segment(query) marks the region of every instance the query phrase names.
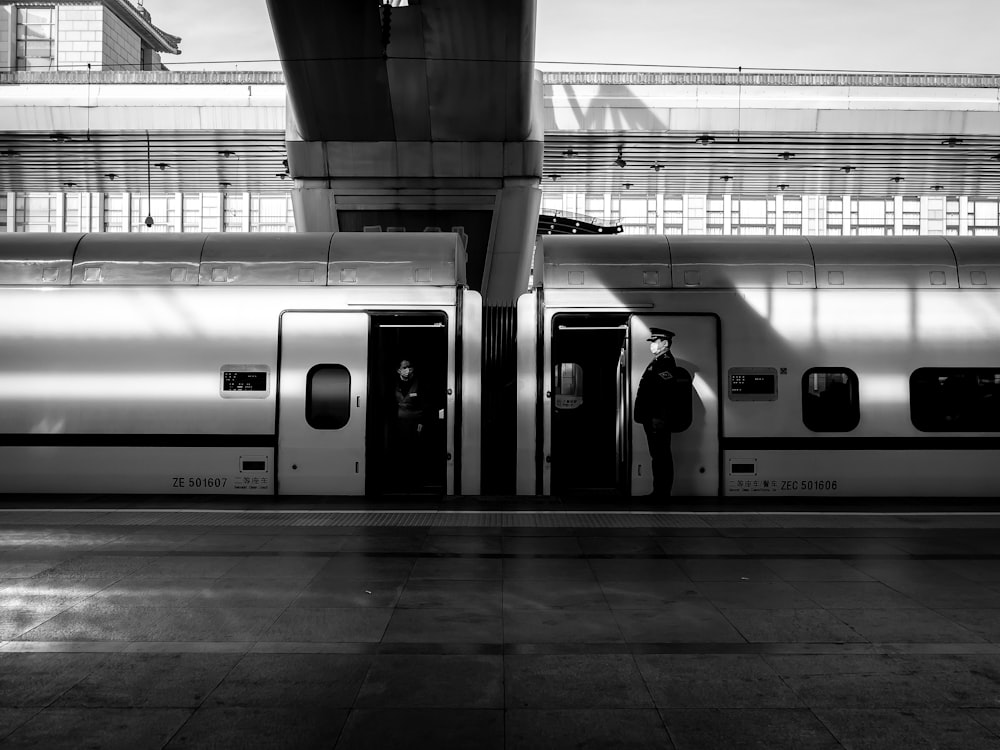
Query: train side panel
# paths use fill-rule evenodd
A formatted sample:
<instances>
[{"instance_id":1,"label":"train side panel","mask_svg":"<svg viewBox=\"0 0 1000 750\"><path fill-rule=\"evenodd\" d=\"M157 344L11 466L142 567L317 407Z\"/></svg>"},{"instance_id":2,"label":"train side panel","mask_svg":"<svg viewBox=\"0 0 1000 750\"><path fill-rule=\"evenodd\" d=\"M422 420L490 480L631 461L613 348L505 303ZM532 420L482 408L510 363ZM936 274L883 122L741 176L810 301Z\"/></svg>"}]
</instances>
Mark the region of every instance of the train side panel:
<instances>
[{"instance_id":1,"label":"train side panel","mask_svg":"<svg viewBox=\"0 0 1000 750\"><path fill-rule=\"evenodd\" d=\"M995 291L959 289L820 289L811 291L749 290L718 301L725 310L723 328L724 377L732 368L770 368L778 373L776 400L737 400L725 393L723 488L726 495L753 496L992 496L1000 492L1000 474L995 463L998 433L980 430L920 430L914 423L911 377L926 368L1000 372L996 343L1000 338L1000 296ZM812 396L806 373L844 372L856 379L858 412L856 425L806 425L806 411Z\"/></svg>"},{"instance_id":2,"label":"train side panel","mask_svg":"<svg viewBox=\"0 0 1000 750\"><path fill-rule=\"evenodd\" d=\"M357 289L249 287L196 287L6 288L0 293L0 472L4 492L109 492L273 494L276 490L277 405L279 398L279 318L287 310L345 311L388 319L421 311L447 319L452 343L445 350L446 362L434 363L451 392L457 389L455 352L456 294L455 288ZM441 419L446 421L448 453L455 455L454 402L442 403ZM478 453L477 421L467 422L464 449ZM320 494L341 495L343 487L331 482ZM478 336L471 336L468 356L476 356ZM372 372L359 372L360 383L368 383Z\"/></svg>"},{"instance_id":3,"label":"train side panel","mask_svg":"<svg viewBox=\"0 0 1000 750\"><path fill-rule=\"evenodd\" d=\"M0 297L0 346L5 364L0 375L0 431L3 435L0 464L5 492L273 492L273 477L277 322L275 304L261 304L260 294L248 289L72 288L51 289L5 289ZM260 373L263 390L224 392L223 373L251 367ZM242 457L252 458L244 472Z\"/></svg>"},{"instance_id":4,"label":"train side panel","mask_svg":"<svg viewBox=\"0 0 1000 750\"><path fill-rule=\"evenodd\" d=\"M990 289L917 289L571 290L545 289L542 322L544 363L537 368L543 405L524 388L518 413L536 411L541 455L534 458L524 446L519 451L519 491L527 493L538 476L544 493L551 492L552 461L559 448L552 445L552 373L558 362L551 356L552 337L561 315L719 315L721 329L719 402L722 406L719 492L733 496L992 496L1000 493L1000 473L996 466L997 432L988 430L926 431L915 426L911 412L910 376L925 368L965 368L1000 375L996 343L1000 338L1000 294ZM849 371L857 377L859 420L850 430L810 429L803 419L807 372ZM773 373L774 393L733 395L733 377L743 373ZM519 352L530 353L534 344L533 320L519 331ZM633 451L645 451L643 440L633 440ZM683 446L683 434L674 437Z\"/></svg>"}]
</instances>

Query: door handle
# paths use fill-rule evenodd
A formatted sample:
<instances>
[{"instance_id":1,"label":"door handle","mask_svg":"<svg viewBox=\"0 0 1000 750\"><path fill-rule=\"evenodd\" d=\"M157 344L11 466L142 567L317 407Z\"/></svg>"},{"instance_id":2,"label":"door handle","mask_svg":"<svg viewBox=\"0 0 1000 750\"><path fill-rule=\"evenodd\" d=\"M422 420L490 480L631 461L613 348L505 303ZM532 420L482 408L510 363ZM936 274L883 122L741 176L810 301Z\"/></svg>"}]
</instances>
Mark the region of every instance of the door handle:
<instances>
[{"instance_id":1,"label":"door handle","mask_svg":"<svg viewBox=\"0 0 1000 750\"><path fill-rule=\"evenodd\" d=\"M356 399L356 407L359 408L360 408L360 396L357 396Z\"/></svg>"}]
</instances>

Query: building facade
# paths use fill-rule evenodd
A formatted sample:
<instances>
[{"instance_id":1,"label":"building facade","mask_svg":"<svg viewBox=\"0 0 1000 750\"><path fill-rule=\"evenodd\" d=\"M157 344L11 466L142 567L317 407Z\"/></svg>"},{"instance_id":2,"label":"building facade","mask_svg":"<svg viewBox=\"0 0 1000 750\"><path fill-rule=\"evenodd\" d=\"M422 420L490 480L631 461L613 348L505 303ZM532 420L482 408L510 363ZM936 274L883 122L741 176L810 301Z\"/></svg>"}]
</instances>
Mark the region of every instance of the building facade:
<instances>
[{"instance_id":1,"label":"building facade","mask_svg":"<svg viewBox=\"0 0 1000 750\"><path fill-rule=\"evenodd\" d=\"M25 2L0 4L0 69L14 71L135 70L164 70L161 54L178 54L180 38L167 34L152 24L150 14L140 4L136 6L125 0L103 0L63 2L55 0L48 2Z\"/></svg>"},{"instance_id":2,"label":"building facade","mask_svg":"<svg viewBox=\"0 0 1000 750\"><path fill-rule=\"evenodd\" d=\"M158 28L145 8L125 0L61 1L0 3L0 70L9 73L7 79L22 87L40 80L53 85L68 84L89 85L91 72L109 71L124 75L142 71L168 71L160 56L178 54L181 39ZM184 193L77 192L70 190L63 192L0 192L0 232L203 232L294 231L295 225L288 190L265 194L235 191ZM148 214L155 220L150 229L143 222ZM94 85L108 84L95 74Z\"/></svg>"},{"instance_id":3,"label":"building facade","mask_svg":"<svg viewBox=\"0 0 1000 750\"><path fill-rule=\"evenodd\" d=\"M68 193L0 193L0 232L156 232L163 233L186 232L289 232L296 231L290 193L271 193L231 192L154 194L149 202L145 195L126 193L99 193L72 192ZM155 219L152 228L144 224L147 214Z\"/></svg>"},{"instance_id":4,"label":"building facade","mask_svg":"<svg viewBox=\"0 0 1000 750\"><path fill-rule=\"evenodd\" d=\"M1000 199L996 196L926 196L778 195L745 197L734 195L672 195L660 193L636 196L628 192L610 193L561 193L548 189L543 195L542 208L543 214L581 217L601 226L621 225L625 234L874 236L936 235L955 236L1000 236Z\"/></svg>"}]
</instances>

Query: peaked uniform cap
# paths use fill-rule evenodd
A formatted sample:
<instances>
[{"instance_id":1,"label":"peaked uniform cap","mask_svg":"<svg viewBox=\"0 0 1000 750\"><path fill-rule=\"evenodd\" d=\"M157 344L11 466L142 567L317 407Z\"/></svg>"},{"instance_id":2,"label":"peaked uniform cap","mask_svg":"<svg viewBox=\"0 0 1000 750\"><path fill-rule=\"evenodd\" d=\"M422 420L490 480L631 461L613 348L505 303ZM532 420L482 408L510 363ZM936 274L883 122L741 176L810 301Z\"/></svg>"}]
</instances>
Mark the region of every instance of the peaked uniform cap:
<instances>
[{"instance_id":1,"label":"peaked uniform cap","mask_svg":"<svg viewBox=\"0 0 1000 750\"><path fill-rule=\"evenodd\" d=\"M662 328L652 327L650 330L650 336L646 341L652 341L664 339L670 340L675 337L674 332Z\"/></svg>"}]
</instances>

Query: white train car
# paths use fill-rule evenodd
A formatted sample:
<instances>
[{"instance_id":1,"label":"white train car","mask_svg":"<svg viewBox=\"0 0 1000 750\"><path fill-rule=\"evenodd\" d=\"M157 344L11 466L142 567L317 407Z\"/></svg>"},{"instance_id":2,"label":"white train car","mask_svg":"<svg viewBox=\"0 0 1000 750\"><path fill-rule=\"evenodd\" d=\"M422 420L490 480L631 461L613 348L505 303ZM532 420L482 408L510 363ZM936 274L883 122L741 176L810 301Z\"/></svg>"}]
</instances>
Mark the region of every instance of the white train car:
<instances>
[{"instance_id":1,"label":"white train car","mask_svg":"<svg viewBox=\"0 0 1000 750\"><path fill-rule=\"evenodd\" d=\"M456 234L305 233L301 234L126 235L0 235L0 487L4 492L141 493L224 493L242 495L358 495L400 491L477 495L480 471L481 298L464 285L464 246ZM392 379L401 358L414 359L431 415L419 458L395 455L388 434L395 407Z\"/></svg>"},{"instance_id":2,"label":"white train car","mask_svg":"<svg viewBox=\"0 0 1000 750\"><path fill-rule=\"evenodd\" d=\"M531 495L602 491L641 496L652 490L650 459L642 426L630 419L639 379L651 356L646 339L651 326L674 331L673 354L694 377L692 426L673 436L674 495L739 497L1000 496L1000 242L995 238L924 238L622 237L543 237L536 253L536 288L518 301L518 493Z\"/></svg>"}]
</instances>

